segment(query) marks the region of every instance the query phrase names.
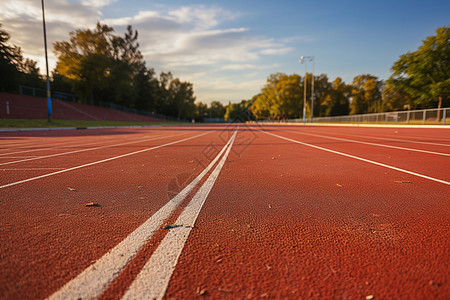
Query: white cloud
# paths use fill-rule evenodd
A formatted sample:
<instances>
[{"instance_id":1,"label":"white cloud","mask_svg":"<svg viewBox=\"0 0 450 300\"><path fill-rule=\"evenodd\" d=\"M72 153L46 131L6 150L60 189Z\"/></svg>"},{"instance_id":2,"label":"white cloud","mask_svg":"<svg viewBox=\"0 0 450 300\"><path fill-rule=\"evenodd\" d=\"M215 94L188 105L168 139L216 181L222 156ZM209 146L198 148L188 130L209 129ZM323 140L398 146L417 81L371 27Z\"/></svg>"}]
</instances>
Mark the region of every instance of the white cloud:
<instances>
[{"instance_id":1,"label":"white cloud","mask_svg":"<svg viewBox=\"0 0 450 300\"><path fill-rule=\"evenodd\" d=\"M148 66L155 67L157 72L170 70L176 77L193 82L199 100L221 96L233 99L240 93L247 95L258 92L267 74L261 75L261 79L250 75L242 83L231 77L233 72L243 78L248 70L255 71L274 68L273 64L267 66L260 62L263 55L282 55L292 51L287 41L278 42L270 38L257 36L248 28L224 28L223 23L239 16L239 12L230 12L218 6L195 5L178 7L174 9L164 5L142 10L133 15L123 16L116 18L103 18L102 9L116 0L45 0L50 69L54 68L56 60L52 52L53 42L67 40L70 32L78 28L92 28L99 21L115 28L117 34L122 34L128 24L138 30L140 47ZM38 61L42 73L45 71L43 59L43 46L42 19L40 2L33 0L1 0L0 5L0 22L11 35L11 43L22 47L25 55Z\"/></svg>"},{"instance_id":2,"label":"white cloud","mask_svg":"<svg viewBox=\"0 0 450 300\"><path fill-rule=\"evenodd\" d=\"M283 55L288 53L295 49L291 48L293 47L286 47L282 48L273 48L263 49L261 52L261 54L272 55Z\"/></svg>"},{"instance_id":3,"label":"white cloud","mask_svg":"<svg viewBox=\"0 0 450 300\"><path fill-rule=\"evenodd\" d=\"M100 8L108 5L117 1L118 0L84 0L80 2L85 6L89 7L93 7Z\"/></svg>"}]
</instances>

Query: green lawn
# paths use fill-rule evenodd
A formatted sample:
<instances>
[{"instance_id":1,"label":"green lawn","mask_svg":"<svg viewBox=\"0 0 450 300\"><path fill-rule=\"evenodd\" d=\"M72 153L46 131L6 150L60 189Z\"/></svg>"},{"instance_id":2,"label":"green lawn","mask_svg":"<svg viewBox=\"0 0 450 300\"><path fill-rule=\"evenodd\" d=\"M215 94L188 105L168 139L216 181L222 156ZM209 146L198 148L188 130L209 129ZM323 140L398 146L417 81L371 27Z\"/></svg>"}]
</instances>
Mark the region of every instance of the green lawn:
<instances>
[{"instance_id":1,"label":"green lawn","mask_svg":"<svg viewBox=\"0 0 450 300\"><path fill-rule=\"evenodd\" d=\"M86 127L109 126L132 126L155 125L176 125L187 124L180 122L126 122L104 121L83 121L61 120L54 120L50 124L47 120L27 119L0 119L0 128L39 128L62 127Z\"/></svg>"}]
</instances>

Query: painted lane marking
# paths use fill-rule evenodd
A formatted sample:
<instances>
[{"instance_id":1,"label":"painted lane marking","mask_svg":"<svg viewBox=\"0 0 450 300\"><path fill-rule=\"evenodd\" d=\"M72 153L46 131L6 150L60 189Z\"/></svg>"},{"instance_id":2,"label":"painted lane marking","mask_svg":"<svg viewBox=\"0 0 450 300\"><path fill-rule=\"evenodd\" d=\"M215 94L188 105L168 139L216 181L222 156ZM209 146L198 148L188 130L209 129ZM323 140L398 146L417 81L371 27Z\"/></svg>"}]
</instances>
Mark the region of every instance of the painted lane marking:
<instances>
[{"instance_id":1,"label":"painted lane marking","mask_svg":"<svg viewBox=\"0 0 450 300\"><path fill-rule=\"evenodd\" d=\"M362 161L376 165L391 169L412 175L430 180L448 185L450 185L450 182L425 175L418 173L406 170L388 165L374 161L373 161L356 156L337 151L310 144L302 142L265 131L259 130L265 133L279 138L306 146L325 151L343 156L344 156Z\"/></svg>"},{"instance_id":2,"label":"painted lane marking","mask_svg":"<svg viewBox=\"0 0 450 300\"><path fill-rule=\"evenodd\" d=\"M63 145L61 148L86 146L98 143L99 138L96 138L96 140L92 142L81 144L79 144L79 141L75 141L67 140L60 142L55 143L53 140L52 145L52 147L47 147L43 148L33 149L35 147L40 147L43 145L37 145L24 147L14 148L13 149L28 149L28 150L19 151L6 153L0 153L0 156L4 156L13 154L22 153L32 152L44 150L58 149L61 145ZM113 141L116 139L110 139L108 140L103 137L102 136L102 140L108 142L112 140ZM13 150L9 149L7 150ZM70 143L69 145L67 144Z\"/></svg>"},{"instance_id":3,"label":"painted lane marking","mask_svg":"<svg viewBox=\"0 0 450 300\"><path fill-rule=\"evenodd\" d=\"M445 156L450 156L450 154L438 152L424 150L416 149L401 147L382 144L379 144L368 142L359 141L348 139L333 137L325 135L320 135L308 133L292 131L289 131L289 130L285 132L289 132L299 134L313 136L330 139L344 141L369 145L383 147L396 149L403 150L419 152L430 154L440 155Z\"/></svg>"},{"instance_id":4,"label":"painted lane marking","mask_svg":"<svg viewBox=\"0 0 450 300\"><path fill-rule=\"evenodd\" d=\"M83 149L66 152L53 154L50 155L40 156L33 158L23 159L21 160L8 162L4 163L0 163L0 166L29 161L41 159L54 157L71 154L83 152L96 150L126 145L155 140L186 134L184 133L182 134L175 135L169 136L164 136L156 138L148 139L144 140L134 141L124 143L109 145Z\"/></svg>"},{"instance_id":5,"label":"painted lane marking","mask_svg":"<svg viewBox=\"0 0 450 300\"><path fill-rule=\"evenodd\" d=\"M233 145L237 132L236 130L230 144L226 152L219 163L177 219L176 224L181 226L171 229L167 234L124 295L122 299L162 299L167 289L170 279L186 241L207 198L224 164Z\"/></svg>"},{"instance_id":6,"label":"painted lane marking","mask_svg":"<svg viewBox=\"0 0 450 300\"><path fill-rule=\"evenodd\" d=\"M8 169L0 169L2 171L29 171L46 170L63 170L66 168L10 168Z\"/></svg>"},{"instance_id":7,"label":"painted lane marking","mask_svg":"<svg viewBox=\"0 0 450 300\"><path fill-rule=\"evenodd\" d=\"M173 212L176 208L189 194L216 163L226 150L231 142L231 137L230 139L210 164L188 185L177 195L167 203L146 221L116 246L72 280L67 283L59 290L49 297L50 300L63 299L92 299L98 297L120 273L146 242L160 227L163 223Z\"/></svg>"},{"instance_id":8,"label":"painted lane marking","mask_svg":"<svg viewBox=\"0 0 450 300\"><path fill-rule=\"evenodd\" d=\"M364 136L346 133L344 133L344 135L358 137L363 137L371 139L388 140L386 141L404 142L413 143L429 145L440 146L450 147L450 145L449 144L433 143L429 142L415 141L400 139L385 138L381 137L373 136Z\"/></svg>"},{"instance_id":9,"label":"painted lane marking","mask_svg":"<svg viewBox=\"0 0 450 300\"><path fill-rule=\"evenodd\" d=\"M0 190L1 189L35 180L67 172L94 165L114 160L121 158L130 156L141 153L168 146L186 141L211 133L212 132L207 132L195 136L176 141L157 146L145 149L140 150L125 154L97 161L81 165L55 172L42 175L36 177L30 178L7 184L0 186Z\"/></svg>"}]
</instances>

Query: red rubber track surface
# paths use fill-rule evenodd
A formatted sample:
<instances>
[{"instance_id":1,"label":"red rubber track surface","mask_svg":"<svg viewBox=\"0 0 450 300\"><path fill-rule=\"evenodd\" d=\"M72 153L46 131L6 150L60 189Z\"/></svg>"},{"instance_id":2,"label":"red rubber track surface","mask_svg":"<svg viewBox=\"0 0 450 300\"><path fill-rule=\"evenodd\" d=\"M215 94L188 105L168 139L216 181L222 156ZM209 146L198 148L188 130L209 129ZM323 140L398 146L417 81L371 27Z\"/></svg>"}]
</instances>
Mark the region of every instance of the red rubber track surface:
<instances>
[{"instance_id":1,"label":"red rubber track surface","mask_svg":"<svg viewBox=\"0 0 450 300\"><path fill-rule=\"evenodd\" d=\"M188 299L198 297L222 298L363 299L450 299L449 272L450 185L338 154L344 153L448 182L450 178L450 129L283 126L270 125L256 126L240 125L236 139L226 163L212 189L188 238L169 283L165 298ZM129 153L189 138L182 142L18 184L0 189L0 299L44 299L55 292L124 239L175 195L214 158L234 131L235 125L198 126L0 133L0 186ZM119 277L101 297L119 299L134 279L138 269ZM292 140L338 152L334 153L297 143ZM404 149L357 143L348 140L399 147ZM85 207L88 202L98 203L101 207ZM163 239L162 230L154 239ZM131 270L143 264L130 264Z\"/></svg>"}]
</instances>

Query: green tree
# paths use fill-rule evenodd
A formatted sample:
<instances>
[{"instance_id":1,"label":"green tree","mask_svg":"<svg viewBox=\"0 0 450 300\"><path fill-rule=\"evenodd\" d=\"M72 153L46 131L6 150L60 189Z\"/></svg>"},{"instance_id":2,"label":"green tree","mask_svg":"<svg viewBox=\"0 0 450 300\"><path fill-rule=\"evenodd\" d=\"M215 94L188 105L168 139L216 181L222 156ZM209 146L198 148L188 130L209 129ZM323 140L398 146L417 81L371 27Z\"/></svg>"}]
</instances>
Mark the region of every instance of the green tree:
<instances>
[{"instance_id":1,"label":"green tree","mask_svg":"<svg viewBox=\"0 0 450 300\"><path fill-rule=\"evenodd\" d=\"M20 84L35 87L44 87L44 81L39 73L39 69L37 66L37 62L27 58L24 59L21 48L14 45L9 45L10 36L6 31L2 29L2 24L0 24L0 91L17 91Z\"/></svg>"},{"instance_id":2,"label":"green tree","mask_svg":"<svg viewBox=\"0 0 450 300\"><path fill-rule=\"evenodd\" d=\"M352 100L350 104L350 114L355 114L374 113L382 111L382 104L381 91L383 86L383 82L376 77L367 74L357 76L353 79L352 88Z\"/></svg>"},{"instance_id":3,"label":"green tree","mask_svg":"<svg viewBox=\"0 0 450 300\"><path fill-rule=\"evenodd\" d=\"M200 102L196 104L195 115L195 119L200 122L203 121L204 118L208 117L208 105L201 102Z\"/></svg>"},{"instance_id":4,"label":"green tree","mask_svg":"<svg viewBox=\"0 0 450 300\"><path fill-rule=\"evenodd\" d=\"M270 119L283 118L291 118L298 117L302 108L300 101L302 95L301 78L298 74L288 75L281 73L276 73L269 76L266 84L263 88L260 94L256 96L255 100L252 105L251 110L257 118L266 118Z\"/></svg>"},{"instance_id":5,"label":"green tree","mask_svg":"<svg viewBox=\"0 0 450 300\"><path fill-rule=\"evenodd\" d=\"M147 111L155 112L157 108L157 101L159 86L159 82L154 76L155 73L153 69L148 69L143 63L134 78L134 83L133 87L137 90L135 92L137 97L135 105L135 109Z\"/></svg>"},{"instance_id":6,"label":"green tree","mask_svg":"<svg viewBox=\"0 0 450 300\"><path fill-rule=\"evenodd\" d=\"M331 83L331 88L325 96L321 104L323 116L331 116L348 115L349 111L349 97L351 93L351 86L345 84L340 77L337 77L333 83Z\"/></svg>"},{"instance_id":7,"label":"green tree","mask_svg":"<svg viewBox=\"0 0 450 300\"><path fill-rule=\"evenodd\" d=\"M320 116L321 117L326 116L327 112L327 107L323 104L326 104L325 99L331 94L332 86L328 79L327 75L321 74L314 76L314 117ZM307 74L307 93L308 97L307 104L309 107L311 104L311 86L312 74Z\"/></svg>"},{"instance_id":8,"label":"green tree","mask_svg":"<svg viewBox=\"0 0 450 300\"><path fill-rule=\"evenodd\" d=\"M393 111L404 110L408 108L411 109L416 109L417 105L409 94L403 91L396 88L390 84L386 84L383 89L382 94L383 111Z\"/></svg>"},{"instance_id":9,"label":"green tree","mask_svg":"<svg viewBox=\"0 0 450 300\"><path fill-rule=\"evenodd\" d=\"M111 75L112 58L111 54L112 52L111 41L113 38L112 34L113 28L98 23L95 30L84 30L78 29L70 34L70 41L56 42L54 45L54 50L58 60L56 67L56 71L63 76L67 77L72 83L74 92L82 99L88 99L92 104L95 98L102 101L101 92L108 88L107 80Z\"/></svg>"},{"instance_id":10,"label":"green tree","mask_svg":"<svg viewBox=\"0 0 450 300\"><path fill-rule=\"evenodd\" d=\"M208 116L212 118L224 118L225 112L226 114L226 109L222 103L218 101L212 101L210 104L208 112Z\"/></svg>"},{"instance_id":11,"label":"green tree","mask_svg":"<svg viewBox=\"0 0 450 300\"><path fill-rule=\"evenodd\" d=\"M445 102L446 105L450 92L450 42L450 27L447 26L436 29L436 35L427 37L419 48L414 52L409 52L400 56L399 60L395 62L391 69L393 73L387 82L397 89L402 91L412 96L416 103L426 107L436 106L440 109Z\"/></svg>"},{"instance_id":12,"label":"green tree","mask_svg":"<svg viewBox=\"0 0 450 300\"><path fill-rule=\"evenodd\" d=\"M233 122L243 122L251 120L254 120L255 118L251 112L250 108L252 107L253 101L254 100L243 100L239 103L230 103L230 104L226 106L226 112L224 117L226 121Z\"/></svg>"},{"instance_id":13,"label":"green tree","mask_svg":"<svg viewBox=\"0 0 450 300\"><path fill-rule=\"evenodd\" d=\"M72 84L73 91L82 99L87 99L91 103L104 101L111 102L131 107L144 106L145 101L137 97L147 97L141 82L152 79L145 77L153 74L145 68L142 54L139 50L138 33L129 25L123 38L114 34L113 28L98 22L96 28L92 30L88 29L84 30L80 29L70 33L70 41L56 42L54 46L55 53L58 59L56 69L57 73L69 79Z\"/></svg>"},{"instance_id":14,"label":"green tree","mask_svg":"<svg viewBox=\"0 0 450 300\"><path fill-rule=\"evenodd\" d=\"M166 73L162 72L160 75L158 94L157 98L158 102L157 108L157 112L162 114L180 118L183 119L190 119L194 118L196 109L195 104L195 98L193 88L193 84L189 82L182 82L179 78L174 78L171 72Z\"/></svg>"}]
</instances>

